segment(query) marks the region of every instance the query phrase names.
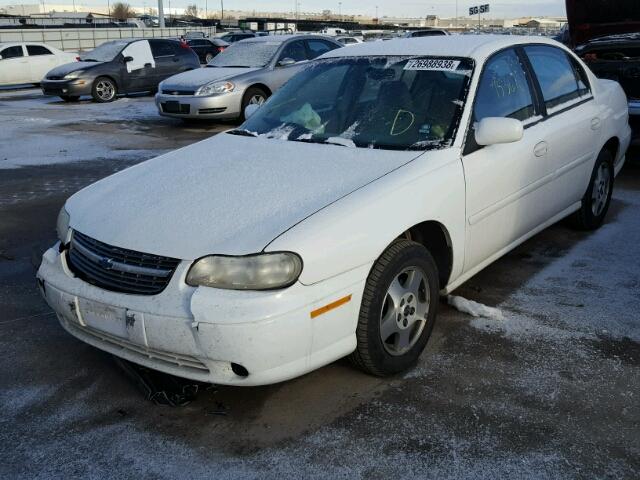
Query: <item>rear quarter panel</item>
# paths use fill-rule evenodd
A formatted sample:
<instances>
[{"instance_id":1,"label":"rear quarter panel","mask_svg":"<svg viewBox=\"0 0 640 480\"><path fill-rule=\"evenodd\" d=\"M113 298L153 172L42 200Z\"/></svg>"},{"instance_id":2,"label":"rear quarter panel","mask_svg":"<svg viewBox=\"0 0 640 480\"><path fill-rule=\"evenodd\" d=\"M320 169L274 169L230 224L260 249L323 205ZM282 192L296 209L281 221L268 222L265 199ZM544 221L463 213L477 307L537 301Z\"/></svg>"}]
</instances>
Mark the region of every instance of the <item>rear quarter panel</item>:
<instances>
[{"instance_id":1,"label":"rear quarter panel","mask_svg":"<svg viewBox=\"0 0 640 480\"><path fill-rule=\"evenodd\" d=\"M631 136L631 130L629 126L629 118L628 103L626 95L620 84L612 80L602 79L597 79L594 75L594 96L599 108L602 125L600 136L600 145L603 146L611 138L617 138L620 144L614 163L617 165L623 159L629 144Z\"/></svg>"}]
</instances>

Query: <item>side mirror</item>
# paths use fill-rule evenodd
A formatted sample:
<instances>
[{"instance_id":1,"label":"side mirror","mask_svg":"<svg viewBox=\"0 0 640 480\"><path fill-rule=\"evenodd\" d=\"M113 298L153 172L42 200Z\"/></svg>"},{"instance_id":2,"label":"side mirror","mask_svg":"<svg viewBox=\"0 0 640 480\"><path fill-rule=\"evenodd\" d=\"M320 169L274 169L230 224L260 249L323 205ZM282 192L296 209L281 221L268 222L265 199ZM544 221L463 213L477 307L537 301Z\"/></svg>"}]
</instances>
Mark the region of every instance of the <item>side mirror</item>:
<instances>
[{"instance_id":1,"label":"side mirror","mask_svg":"<svg viewBox=\"0 0 640 480\"><path fill-rule=\"evenodd\" d=\"M133 61L135 59L131 56L125 56L123 59L124 63L128 63Z\"/></svg>"},{"instance_id":2,"label":"side mirror","mask_svg":"<svg viewBox=\"0 0 640 480\"><path fill-rule=\"evenodd\" d=\"M260 107L260 105L256 104L249 104L245 109L244 113L245 119L249 119Z\"/></svg>"},{"instance_id":3,"label":"side mirror","mask_svg":"<svg viewBox=\"0 0 640 480\"><path fill-rule=\"evenodd\" d=\"M524 130L522 122L515 119L499 117L488 117L483 119L475 124L475 139L478 145L487 146L495 144L511 143L516 142L522 139Z\"/></svg>"},{"instance_id":4,"label":"side mirror","mask_svg":"<svg viewBox=\"0 0 640 480\"><path fill-rule=\"evenodd\" d=\"M288 57L279 61L277 65L281 67L292 65L296 63L298 63L293 59Z\"/></svg>"}]
</instances>

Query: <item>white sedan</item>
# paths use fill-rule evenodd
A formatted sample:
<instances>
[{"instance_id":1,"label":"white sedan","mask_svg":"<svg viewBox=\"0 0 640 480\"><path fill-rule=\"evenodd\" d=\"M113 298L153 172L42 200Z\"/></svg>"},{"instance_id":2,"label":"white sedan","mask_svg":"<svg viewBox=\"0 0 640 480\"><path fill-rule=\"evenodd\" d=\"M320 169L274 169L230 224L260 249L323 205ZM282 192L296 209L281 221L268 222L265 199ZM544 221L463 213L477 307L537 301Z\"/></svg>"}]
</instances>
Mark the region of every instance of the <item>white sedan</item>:
<instances>
[{"instance_id":1,"label":"white sedan","mask_svg":"<svg viewBox=\"0 0 640 480\"><path fill-rule=\"evenodd\" d=\"M47 72L54 68L77 60L77 54L65 52L46 44L33 42L25 42L21 43L0 43L0 86L6 86L24 84L38 84L44 77Z\"/></svg>"},{"instance_id":2,"label":"white sedan","mask_svg":"<svg viewBox=\"0 0 640 480\"><path fill-rule=\"evenodd\" d=\"M439 298L536 233L567 216L581 229L596 229L605 221L616 174L623 164L630 136L626 98L617 82L597 79L569 49L542 37L450 36L362 44L329 52L291 80L236 129L119 172L80 191L67 201L58 218L59 243L46 252L37 275L44 295L66 331L89 344L136 363L184 377L221 384L258 385L287 380L349 355L358 367L374 375L394 374L414 365L432 333Z\"/></svg>"}]
</instances>

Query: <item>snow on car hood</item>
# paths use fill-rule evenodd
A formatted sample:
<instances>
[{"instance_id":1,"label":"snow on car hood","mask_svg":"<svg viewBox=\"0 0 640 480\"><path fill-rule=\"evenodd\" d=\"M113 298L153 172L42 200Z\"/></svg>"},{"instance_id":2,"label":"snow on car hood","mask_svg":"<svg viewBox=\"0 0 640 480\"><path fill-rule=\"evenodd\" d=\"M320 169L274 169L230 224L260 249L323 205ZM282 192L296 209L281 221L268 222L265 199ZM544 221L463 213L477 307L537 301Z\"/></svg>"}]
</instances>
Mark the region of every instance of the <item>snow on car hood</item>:
<instances>
[{"instance_id":1,"label":"snow on car hood","mask_svg":"<svg viewBox=\"0 0 640 480\"><path fill-rule=\"evenodd\" d=\"M195 69L175 75L162 82L162 89L180 89L191 88L196 89L210 82L220 80L225 80L230 78L236 76L259 70L259 68L236 68L214 67L203 67L205 68Z\"/></svg>"},{"instance_id":2,"label":"snow on car hood","mask_svg":"<svg viewBox=\"0 0 640 480\"><path fill-rule=\"evenodd\" d=\"M143 252L190 260L210 254L241 255L260 252L275 238L294 225L331 203L419 156L421 152L411 151L404 152L356 148L219 134L214 137L126 169L85 188L71 197L66 204L72 228L108 244Z\"/></svg>"},{"instance_id":3,"label":"snow on car hood","mask_svg":"<svg viewBox=\"0 0 640 480\"><path fill-rule=\"evenodd\" d=\"M75 71L80 70L86 70L97 66L102 64L104 62L93 62L78 61L70 63L61 65L51 70L47 73L47 77L63 77L68 74Z\"/></svg>"}]
</instances>

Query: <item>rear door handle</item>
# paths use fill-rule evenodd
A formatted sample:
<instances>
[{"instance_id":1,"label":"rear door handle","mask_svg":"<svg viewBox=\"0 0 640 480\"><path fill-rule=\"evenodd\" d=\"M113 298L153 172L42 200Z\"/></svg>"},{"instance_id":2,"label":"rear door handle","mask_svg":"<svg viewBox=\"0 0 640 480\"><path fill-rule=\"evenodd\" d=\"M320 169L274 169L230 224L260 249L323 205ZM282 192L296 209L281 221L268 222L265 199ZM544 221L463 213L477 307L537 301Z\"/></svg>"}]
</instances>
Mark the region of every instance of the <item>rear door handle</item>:
<instances>
[{"instance_id":1,"label":"rear door handle","mask_svg":"<svg viewBox=\"0 0 640 480\"><path fill-rule=\"evenodd\" d=\"M181 60L179 58L175 58L174 57L173 62L178 62Z\"/></svg>"},{"instance_id":2,"label":"rear door handle","mask_svg":"<svg viewBox=\"0 0 640 480\"><path fill-rule=\"evenodd\" d=\"M533 152L536 157L541 157L546 155L548 150L548 146L547 142L543 141L535 145Z\"/></svg>"},{"instance_id":3,"label":"rear door handle","mask_svg":"<svg viewBox=\"0 0 640 480\"><path fill-rule=\"evenodd\" d=\"M593 130L597 130L600 128L601 124L601 120L597 117L596 117L591 120L591 129Z\"/></svg>"}]
</instances>

